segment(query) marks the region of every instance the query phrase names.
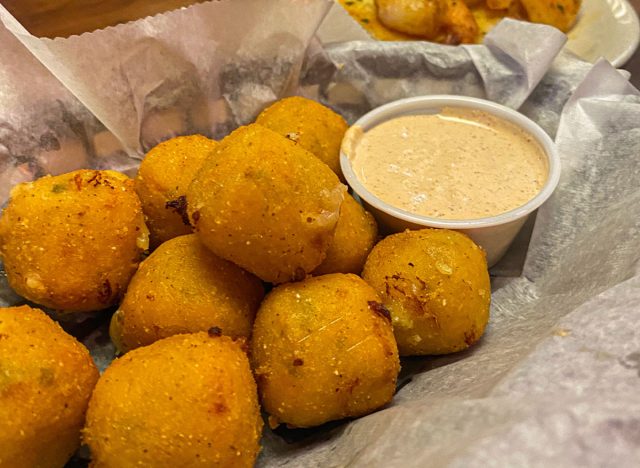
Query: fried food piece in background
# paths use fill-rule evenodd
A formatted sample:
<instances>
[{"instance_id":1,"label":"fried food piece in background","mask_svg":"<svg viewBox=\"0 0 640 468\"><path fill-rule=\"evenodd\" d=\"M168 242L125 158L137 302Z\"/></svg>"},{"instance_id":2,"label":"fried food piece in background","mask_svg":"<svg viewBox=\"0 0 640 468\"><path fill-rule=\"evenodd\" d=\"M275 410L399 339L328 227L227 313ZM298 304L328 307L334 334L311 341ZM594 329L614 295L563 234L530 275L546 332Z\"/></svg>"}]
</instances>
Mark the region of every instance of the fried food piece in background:
<instances>
[{"instance_id":1,"label":"fried food piece in background","mask_svg":"<svg viewBox=\"0 0 640 468\"><path fill-rule=\"evenodd\" d=\"M363 0L359 1L349 0L338 0L341 5L349 14L357 22L373 37L379 40L392 41L416 40L416 36L406 34L387 27L382 23L378 17L377 11L376 0Z\"/></svg>"},{"instance_id":2,"label":"fried food piece in background","mask_svg":"<svg viewBox=\"0 0 640 468\"><path fill-rule=\"evenodd\" d=\"M440 4L439 11L439 19L444 38L441 42L448 44L471 44L479 42L479 28L473 15L467 5L462 0L438 0Z\"/></svg>"},{"instance_id":3,"label":"fried food piece in background","mask_svg":"<svg viewBox=\"0 0 640 468\"><path fill-rule=\"evenodd\" d=\"M486 0L486 4L489 9L496 10L505 10L509 8L514 0Z\"/></svg>"},{"instance_id":4,"label":"fried food piece in background","mask_svg":"<svg viewBox=\"0 0 640 468\"><path fill-rule=\"evenodd\" d=\"M48 176L29 183L20 184L13 188L9 202L0 219L0 257L3 261L10 286L19 294L32 301L50 308L71 312L102 310L117 302L127 286L141 259L142 254L148 247L148 234L139 200L133 188L133 181L123 174L113 171L80 170L54 177Z\"/></svg>"},{"instance_id":5,"label":"fried food piece in background","mask_svg":"<svg viewBox=\"0 0 640 468\"><path fill-rule=\"evenodd\" d=\"M391 313L395 335L401 355L426 355L451 353L465 349L479 340L489 319L490 293L490 283L484 251L465 235L454 231L439 229L426 229L417 231L407 231L389 236L376 245L367 259L362 276L381 296L383 303Z\"/></svg>"},{"instance_id":6,"label":"fried food piece in background","mask_svg":"<svg viewBox=\"0 0 640 468\"><path fill-rule=\"evenodd\" d=\"M455 44L460 43L479 43L487 32L503 18L507 17L552 25L565 32L569 30L575 22L581 4L581 0L562 0L558 2L544 2L537 0L469 0L465 1L451 0L339 0L340 4L345 8L352 17L376 39L393 41L425 39L441 43Z\"/></svg>"},{"instance_id":7,"label":"fried food piece in background","mask_svg":"<svg viewBox=\"0 0 640 468\"><path fill-rule=\"evenodd\" d=\"M481 2L476 5L472 6L471 10L479 29L479 40L485 35L499 22L506 17L526 21L527 16L521 4L518 0L509 1L495 0L492 2L482 0ZM506 5L505 9L497 9L497 7Z\"/></svg>"},{"instance_id":8,"label":"fried food piece in background","mask_svg":"<svg viewBox=\"0 0 640 468\"><path fill-rule=\"evenodd\" d=\"M330 109L312 100L297 96L279 100L267 108L257 117L256 122L295 142L327 164L340 179L344 181L339 160L341 143L348 126L344 118Z\"/></svg>"},{"instance_id":9,"label":"fried food piece in background","mask_svg":"<svg viewBox=\"0 0 640 468\"><path fill-rule=\"evenodd\" d=\"M259 410L256 388L247 357L240 344L211 330L209 334L203 332L187 335L176 335L132 351L112 363L101 377L90 400L84 437L92 453L92 466L103 468L133 466L158 467L191 466L215 466L252 467L258 453L262 422Z\"/></svg>"},{"instance_id":10,"label":"fried food piece in background","mask_svg":"<svg viewBox=\"0 0 640 468\"><path fill-rule=\"evenodd\" d=\"M581 0L556 0L552 1L544 0L520 0L521 3L528 16L529 21L551 25L566 33L574 24L581 5Z\"/></svg>"},{"instance_id":11,"label":"fried food piece in background","mask_svg":"<svg viewBox=\"0 0 640 468\"><path fill-rule=\"evenodd\" d=\"M351 1L339 0L342 5L349 13L355 19L374 37L380 40L416 40L421 39L450 44L469 43L478 43L481 39L481 32L467 2L455 0L371 0Z\"/></svg>"},{"instance_id":12,"label":"fried food piece in background","mask_svg":"<svg viewBox=\"0 0 640 468\"><path fill-rule=\"evenodd\" d=\"M274 425L280 422L299 427L315 426L333 420L367 414L385 405L392 399L400 366L397 349L389 316L375 291L356 275L331 274L279 286L269 294L259 309L254 326L252 344L252 358L263 408L271 415L270 420Z\"/></svg>"},{"instance_id":13,"label":"fried food piece in background","mask_svg":"<svg viewBox=\"0 0 640 468\"><path fill-rule=\"evenodd\" d=\"M295 143L261 125L253 124L236 130L220 142L215 158L207 160L187 191L188 211L193 226L203 244L217 255L235 263L266 281L278 283L302 279L322 262L331 243L345 191L344 187L327 165Z\"/></svg>"},{"instance_id":14,"label":"fried food piece in background","mask_svg":"<svg viewBox=\"0 0 640 468\"><path fill-rule=\"evenodd\" d=\"M377 12L378 17L382 24L391 29L405 33L429 39L435 38L439 32L439 22L438 18L439 10L439 0L376 0Z\"/></svg>"},{"instance_id":15,"label":"fried food piece in background","mask_svg":"<svg viewBox=\"0 0 640 468\"><path fill-rule=\"evenodd\" d=\"M139 168L135 181L135 189L140 199L150 233L150 246L155 248L162 243L172 238L193 232L186 213L186 201L185 194L187 188L204 162L215 150L217 142L200 135L192 135L173 138L157 145L147 153Z\"/></svg>"},{"instance_id":16,"label":"fried food piece in background","mask_svg":"<svg viewBox=\"0 0 640 468\"><path fill-rule=\"evenodd\" d=\"M414 35L422 38L450 44L471 43L477 42L479 30L473 15L463 0L375 0L378 18L385 26L403 33Z\"/></svg>"},{"instance_id":17,"label":"fried food piece in background","mask_svg":"<svg viewBox=\"0 0 640 468\"><path fill-rule=\"evenodd\" d=\"M61 329L59 325L41 311L27 306L0 308L0 468L63 467L80 445L80 434L90 396L99 375L96 367L86 348Z\"/></svg>"},{"instance_id":18,"label":"fried food piece in background","mask_svg":"<svg viewBox=\"0 0 640 468\"><path fill-rule=\"evenodd\" d=\"M142 263L130 283L123 301L112 319L110 330L111 337L119 350L124 352L176 334L210 330L211 327L218 327L225 336L249 338L256 312L264 295L264 288L259 279L232 263L217 257L202 245L195 234L173 238L164 243Z\"/></svg>"},{"instance_id":19,"label":"fried food piece in background","mask_svg":"<svg viewBox=\"0 0 640 468\"><path fill-rule=\"evenodd\" d=\"M341 207L340 214L335 231L334 238L328 250L326 260L312 272L314 276L332 273L349 273L360 274L367 257L376 242L378 229L374 217L368 212L351 196L347 194Z\"/></svg>"}]
</instances>

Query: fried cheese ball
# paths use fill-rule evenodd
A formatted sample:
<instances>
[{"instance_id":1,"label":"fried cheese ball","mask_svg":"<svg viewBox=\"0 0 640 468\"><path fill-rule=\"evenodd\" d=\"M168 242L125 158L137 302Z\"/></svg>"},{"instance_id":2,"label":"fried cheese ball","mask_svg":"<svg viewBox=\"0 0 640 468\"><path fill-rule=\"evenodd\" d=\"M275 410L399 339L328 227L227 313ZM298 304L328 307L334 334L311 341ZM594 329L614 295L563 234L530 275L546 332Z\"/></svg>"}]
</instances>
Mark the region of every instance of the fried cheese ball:
<instances>
[{"instance_id":1,"label":"fried cheese ball","mask_svg":"<svg viewBox=\"0 0 640 468\"><path fill-rule=\"evenodd\" d=\"M147 153L139 168L135 181L135 189L140 199L150 232L150 244L154 249L162 243L172 238L193 232L186 213L186 190L207 157L211 155L217 146L217 142L200 135L192 135L173 138L157 145Z\"/></svg>"},{"instance_id":2,"label":"fried cheese ball","mask_svg":"<svg viewBox=\"0 0 640 468\"><path fill-rule=\"evenodd\" d=\"M464 350L479 340L489 319L490 293L490 281L484 251L465 235L457 232L443 229L425 229L416 231L407 231L389 236L378 243L369 255L361 275L381 296L393 319L393 325L400 355L438 355Z\"/></svg>"},{"instance_id":3,"label":"fried cheese ball","mask_svg":"<svg viewBox=\"0 0 640 468\"><path fill-rule=\"evenodd\" d=\"M331 274L279 286L270 293L260 307L254 325L251 354L263 408L270 414L270 424L286 423L296 427L308 427L343 418L365 415L389 403L393 396L400 366L397 349L389 316L375 291L360 278L351 274Z\"/></svg>"},{"instance_id":4,"label":"fried cheese ball","mask_svg":"<svg viewBox=\"0 0 640 468\"><path fill-rule=\"evenodd\" d=\"M373 216L368 212L351 196L347 194L342 204L333 240L328 249L326 260L312 272L314 276L332 273L349 273L360 274L367 257L377 240L377 225Z\"/></svg>"},{"instance_id":5,"label":"fried cheese ball","mask_svg":"<svg viewBox=\"0 0 640 468\"><path fill-rule=\"evenodd\" d=\"M139 200L133 188L133 181L123 174L113 171L80 170L53 177L48 175L33 182L20 184L13 188L9 202L0 219L0 257L3 261L10 286L19 294L36 303L54 309L72 312L101 310L115 303L124 292L144 252L148 247L148 234Z\"/></svg>"},{"instance_id":6,"label":"fried cheese ball","mask_svg":"<svg viewBox=\"0 0 640 468\"><path fill-rule=\"evenodd\" d=\"M102 375L90 400L86 425L83 436L91 451L93 468L141 466L148 467L252 467L258 453L262 424L258 403L256 388L247 357L240 344L225 336L221 336L213 331L184 335L176 335L134 350L113 362Z\"/></svg>"},{"instance_id":7,"label":"fried cheese ball","mask_svg":"<svg viewBox=\"0 0 640 468\"><path fill-rule=\"evenodd\" d=\"M326 164L343 180L340 164L340 149L341 143L348 126L344 118L330 109L315 101L301 97L296 96L279 100L267 108L257 117L256 122L290 139L320 159Z\"/></svg>"},{"instance_id":8,"label":"fried cheese ball","mask_svg":"<svg viewBox=\"0 0 640 468\"><path fill-rule=\"evenodd\" d=\"M332 240L345 192L345 188L331 170L317 158L291 141L264 127L253 124L236 130L220 142L215 157L207 160L189 187L187 194L189 216L199 238L211 251L253 273L265 281L279 283L303 278L323 261Z\"/></svg>"},{"instance_id":9,"label":"fried cheese ball","mask_svg":"<svg viewBox=\"0 0 640 468\"><path fill-rule=\"evenodd\" d=\"M0 308L0 468L48 468L63 467L80 445L80 434L90 396L99 375L96 367L86 348L74 338L63 331L61 327L40 310L21 305L21 307Z\"/></svg>"},{"instance_id":10,"label":"fried cheese ball","mask_svg":"<svg viewBox=\"0 0 640 468\"><path fill-rule=\"evenodd\" d=\"M216 326L227 336L249 338L255 314L264 295L264 289L259 279L232 263L217 257L202 245L194 234L173 238L164 243L143 262L132 279L123 301L111 321L110 335L117 348L124 352L137 347L150 344L160 339L177 334L204 331Z\"/></svg>"}]
</instances>

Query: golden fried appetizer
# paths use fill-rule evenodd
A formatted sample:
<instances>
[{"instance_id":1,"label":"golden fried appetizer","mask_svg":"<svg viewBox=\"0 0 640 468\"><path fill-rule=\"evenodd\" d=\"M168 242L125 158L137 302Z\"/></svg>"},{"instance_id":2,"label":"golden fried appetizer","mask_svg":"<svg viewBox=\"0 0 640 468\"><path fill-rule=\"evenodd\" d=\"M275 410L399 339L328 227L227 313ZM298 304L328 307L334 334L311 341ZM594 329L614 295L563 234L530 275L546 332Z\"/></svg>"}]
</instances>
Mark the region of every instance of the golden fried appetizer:
<instances>
[{"instance_id":1,"label":"golden fried appetizer","mask_svg":"<svg viewBox=\"0 0 640 468\"><path fill-rule=\"evenodd\" d=\"M192 232L186 212L186 190L207 157L211 155L218 143L201 135L191 135L178 137L165 141L156 146L147 153L139 168L135 181L135 189L140 199L150 233L150 245L154 249L162 243L172 238Z\"/></svg>"},{"instance_id":2,"label":"golden fried appetizer","mask_svg":"<svg viewBox=\"0 0 640 468\"><path fill-rule=\"evenodd\" d=\"M93 311L103 309L115 303L126 288L141 259L141 255L148 247L148 234L139 200L133 188L133 181L123 174L113 171L80 170L54 177L48 176L29 183L20 184L13 188L10 200L0 219L0 257L4 262L9 284L17 293L34 302L50 308L71 312Z\"/></svg>"},{"instance_id":3,"label":"golden fried appetizer","mask_svg":"<svg viewBox=\"0 0 640 468\"><path fill-rule=\"evenodd\" d=\"M527 14L530 21L534 22L547 24L555 27L566 33L573 25L576 19L581 4L581 0L557 0L553 1L543 0L520 0L523 7Z\"/></svg>"},{"instance_id":4,"label":"golden fried appetizer","mask_svg":"<svg viewBox=\"0 0 640 468\"><path fill-rule=\"evenodd\" d=\"M341 143L348 126L343 117L315 101L301 97L296 96L279 100L266 109L257 117L256 122L290 139L320 159L326 164L343 180L339 159Z\"/></svg>"},{"instance_id":5,"label":"golden fried appetizer","mask_svg":"<svg viewBox=\"0 0 640 468\"><path fill-rule=\"evenodd\" d=\"M259 450L259 442L262 426L255 385L247 357L240 344L212 329L209 334L203 332L187 335L176 335L132 351L113 362L100 379L90 400L84 437L91 450L93 467L102 468L140 466L149 467L194 467L199 466L252 467Z\"/></svg>"},{"instance_id":6,"label":"golden fried appetizer","mask_svg":"<svg viewBox=\"0 0 640 468\"><path fill-rule=\"evenodd\" d=\"M279 286L269 294L259 309L253 332L252 357L263 408L270 414L270 424L276 425L281 422L296 427L316 426L328 421L367 414L387 404L392 399L400 366L389 315L374 290L360 278L351 274L331 274Z\"/></svg>"},{"instance_id":7,"label":"golden fried appetizer","mask_svg":"<svg viewBox=\"0 0 640 468\"><path fill-rule=\"evenodd\" d=\"M464 1L456 0L438 0L440 9L439 18L441 30L444 37L442 42L446 44L470 44L478 42L479 30L476 20L469 8Z\"/></svg>"},{"instance_id":8,"label":"golden fried appetizer","mask_svg":"<svg viewBox=\"0 0 640 468\"><path fill-rule=\"evenodd\" d=\"M347 194L342 205L333 240L328 250L326 258L321 265L313 271L314 276L332 273L349 273L360 274L367 257L376 242L377 236L377 225L373 216L368 212L351 196Z\"/></svg>"},{"instance_id":9,"label":"golden fried appetizer","mask_svg":"<svg viewBox=\"0 0 640 468\"><path fill-rule=\"evenodd\" d=\"M336 176L324 163L298 145L265 127L254 124L238 129L221 141L215 156L206 161L187 191L189 217L201 241L217 255L235 263L266 281L278 283L303 278L323 261L332 239L345 189Z\"/></svg>"},{"instance_id":10,"label":"golden fried appetizer","mask_svg":"<svg viewBox=\"0 0 640 468\"><path fill-rule=\"evenodd\" d=\"M495 10L499 10L508 9L514 1L515 0L486 0L486 4L489 9Z\"/></svg>"},{"instance_id":11,"label":"golden fried appetizer","mask_svg":"<svg viewBox=\"0 0 640 468\"><path fill-rule=\"evenodd\" d=\"M473 15L464 1L456 0L376 0L378 18L383 25L400 32L413 35L432 40L437 39L441 42L450 44L473 43L477 41L478 27Z\"/></svg>"},{"instance_id":12,"label":"golden fried appetizer","mask_svg":"<svg viewBox=\"0 0 640 468\"><path fill-rule=\"evenodd\" d=\"M438 19L439 7L439 0L376 0L377 14L381 23L390 29L413 35L431 39L435 38L439 32L439 23Z\"/></svg>"},{"instance_id":13,"label":"golden fried appetizer","mask_svg":"<svg viewBox=\"0 0 640 468\"><path fill-rule=\"evenodd\" d=\"M376 39L397 41L423 39L446 44L479 43L492 27L505 17L552 25L565 32L574 25L582 0L562 0L554 2L539 0L370 0L338 0L347 12Z\"/></svg>"},{"instance_id":14,"label":"golden fried appetizer","mask_svg":"<svg viewBox=\"0 0 640 468\"><path fill-rule=\"evenodd\" d=\"M60 326L41 311L27 306L0 308L0 468L48 468L63 467L80 445L80 433L91 393L98 379L98 371L86 348L62 330Z\"/></svg>"},{"instance_id":15,"label":"golden fried appetizer","mask_svg":"<svg viewBox=\"0 0 640 468\"><path fill-rule=\"evenodd\" d=\"M122 303L112 319L110 332L112 339L119 350L124 352L175 334L205 331L217 326L225 336L249 338L257 309L264 295L264 289L259 279L232 263L217 257L202 245L194 234L177 237L164 243L143 262L132 279Z\"/></svg>"},{"instance_id":16,"label":"golden fried appetizer","mask_svg":"<svg viewBox=\"0 0 640 468\"><path fill-rule=\"evenodd\" d=\"M367 259L362 276L381 296L383 303L391 313L395 335L401 355L426 355L451 353L465 349L479 340L489 319L490 283L484 251L465 235L454 231L439 229L426 229L417 231L407 231L389 236L376 245Z\"/></svg>"}]
</instances>

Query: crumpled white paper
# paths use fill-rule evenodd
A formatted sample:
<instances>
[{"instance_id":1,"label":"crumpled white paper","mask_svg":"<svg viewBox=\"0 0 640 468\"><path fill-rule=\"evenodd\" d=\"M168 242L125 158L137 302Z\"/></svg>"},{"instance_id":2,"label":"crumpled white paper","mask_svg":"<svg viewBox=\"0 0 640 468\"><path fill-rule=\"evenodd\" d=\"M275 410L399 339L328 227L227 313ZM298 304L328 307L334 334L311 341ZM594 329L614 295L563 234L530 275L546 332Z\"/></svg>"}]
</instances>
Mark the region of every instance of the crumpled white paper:
<instances>
[{"instance_id":1,"label":"crumpled white paper","mask_svg":"<svg viewBox=\"0 0 640 468\"><path fill-rule=\"evenodd\" d=\"M290 0L271 0L267 3L250 0L227 0L202 3L114 27L67 38L41 39L32 36L0 5L0 21L110 130L115 134L129 152L139 156L163 139L181 134L204 133L221 137L237 126L251 121L266 104L291 91L290 86L297 81L297 75L306 47L332 2L328 0L296 0L295 8Z\"/></svg>"},{"instance_id":2,"label":"crumpled white paper","mask_svg":"<svg viewBox=\"0 0 640 468\"><path fill-rule=\"evenodd\" d=\"M425 94L452 94L484 97L514 108L519 108L542 79L566 41L566 37L556 29L544 25L526 24L506 18L486 36L484 45L471 45L456 47L424 42L390 42L368 41L331 42L312 50L300 81L302 94L323 100L339 110L349 120L354 120L372 108L403 97ZM523 41L514 42L513 37L522 37Z\"/></svg>"},{"instance_id":3,"label":"crumpled white paper","mask_svg":"<svg viewBox=\"0 0 640 468\"><path fill-rule=\"evenodd\" d=\"M5 202L13 185L50 173L60 173L82 166L105 167L104 165L126 172L135 165L122 149L121 145L87 109L68 91L17 41L13 35L0 24L0 206Z\"/></svg>"},{"instance_id":4,"label":"crumpled white paper","mask_svg":"<svg viewBox=\"0 0 640 468\"><path fill-rule=\"evenodd\" d=\"M292 90L323 101L352 120L371 108L397 98L420 94L450 93L490 98L519 109L556 137L563 164L563 175L555 195L539 210L533 234L523 233L501 273L524 272L517 278L494 278L491 320L485 337L472 350L445 357L404 359L401 386L390 407L352 422L290 433L265 431L259 466L354 466L407 467L438 466L634 466L640 457L640 200L640 97L622 75L603 61L593 67L559 51L565 38L551 28L504 20L487 38L485 46L452 47L426 43L339 42L331 39L331 28L323 24L319 40L311 44L302 65L303 51L327 5L311 1L315 12L291 14L301 36L294 40L282 31L292 27L275 13L292 4L284 0L261 3L263 25L246 39L253 45L258 37L284 38L261 43L261 56L248 59L240 43L206 45L228 51L224 68L213 73L209 59L186 48L194 38L211 38L213 26L225 22L212 11L236 16L230 31L244 31L259 20L249 13L245 29L241 18L250 3L238 0L201 5L87 35L41 44L9 25L41 59L59 59L58 76L82 71L64 51L94 50L108 68L132 90L127 97L116 81L79 79L64 83L113 130L135 158L151 142L194 129L189 107L203 96L218 99L223 113L209 99L202 126L212 136L251 119L262 105ZM41 124L32 102L24 96L11 100L13 88L5 83L20 77L0 73L0 98L11 106L0 110L0 119L34 123L19 125L18 131L27 136ZM103 367L112 358L104 327L82 337ZM136 37L135 53L117 54L99 43L105 36L125 43L127 36ZM164 30L193 38L174 48L165 40ZM0 305L20 301L0 283ZM47 100L66 99L63 91L46 95ZM189 32L175 27L187 19L191 20ZM282 69L272 58L284 56ZM12 23L1 10L0 21ZM40 161L27 153L26 161ZM0 166L0 178L6 174L5 166ZM113 104L105 97L113 92ZM294 54L287 47L296 43Z\"/></svg>"}]
</instances>

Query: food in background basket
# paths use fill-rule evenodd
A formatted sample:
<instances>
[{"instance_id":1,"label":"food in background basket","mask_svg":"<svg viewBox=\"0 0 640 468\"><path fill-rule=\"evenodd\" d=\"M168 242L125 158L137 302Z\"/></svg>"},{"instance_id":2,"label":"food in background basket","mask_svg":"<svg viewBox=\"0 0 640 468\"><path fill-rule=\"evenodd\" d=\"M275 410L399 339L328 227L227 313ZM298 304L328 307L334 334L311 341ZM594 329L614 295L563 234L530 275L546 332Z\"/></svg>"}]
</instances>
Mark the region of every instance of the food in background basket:
<instances>
[{"instance_id":1,"label":"food in background basket","mask_svg":"<svg viewBox=\"0 0 640 468\"><path fill-rule=\"evenodd\" d=\"M557 0L553 1L545 0L520 0L521 8L525 13L522 19L527 19L532 22L551 25L564 32L568 32L574 24L581 5L581 0ZM501 4L511 4L505 0L487 0L487 4L488 8L499 9ZM512 0L516 5L518 0ZM493 2L497 6L492 6Z\"/></svg>"},{"instance_id":2,"label":"food in background basket","mask_svg":"<svg viewBox=\"0 0 640 468\"><path fill-rule=\"evenodd\" d=\"M218 257L203 246L194 234L173 238L164 243L143 262L132 279L122 303L112 318L110 332L113 341L119 350L124 352L175 334L204 331L217 326L225 336L249 338L257 309L264 295L263 286L259 279L232 263Z\"/></svg>"},{"instance_id":3,"label":"food in background basket","mask_svg":"<svg viewBox=\"0 0 640 468\"><path fill-rule=\"evenodd\" d=\"M0 468L63 467L80 445L80 434L89 398L99 375L87 349L74 338L63 331L60 326L41 311L26 306L7 308L0 308Z\"/></svg>"},{"instance_id":4,"label":"food in background basket","mask_svg":"<svg viewBox=\"0 0 640 468\"><path fill-rule=\"evenodd\" d=\"M339 158L342 139L348 127L347 123L343 117L315 101L301 97L296 96L279 100L264 110L256 119L256 123L264 126L297 143L303 148L312 153L326 164L343 180Z\"/></svg>"},{"instance_id":5,"label":"food in background basket","mask_svg":"<svg viewBox=\"0 0 640 468\"><path fill-rule=\"evenodd\" d=\"M380 295L383 303L391 313L395 335L401 356L453 353L465 349L477 342L482 335L489 318L490 294L490 283L484 251L465 235L457 232L443 229L425 229L417 231L407 231L389 236L376 245L367 259L362 276Z\"/></svg>"},{"instance_id":6,"label":"food in background basket","mask_svg":"<svg viewBox=\"0 0 640 468\"><path fill-rule=\"evenodd\" d=\"M101 377L90 400L84 437L91 451L92 466L104 468L131 466L160 467L195 466L252 467L259 450L259 440L263 423L259 411L256 388L247 357L240 344L212 329L207 333L172 336L132 351L112 363Z\"/></svg>"},{"instance_id":7,"label":"food in background basket","mask_svg":"<svg viewBox=\"0 0 640 468\"><path fill-rule=\"evenodd\" d=\"M292 141L260 125L253 124L238 129L221 141L214 157L207 160L189 187L187 193L187 205L191 223L203 244L219 256L235 263L266 281L277 283L302 279L323 261L332 240L345 192L345 188L327 165Z\"/></svg>"},{"instance_id":8,"label":"food in background basket","mask_svg":"<svg viewBox=\"0 0 640 468\"><path fill-rule=\"evenodd\" d=\"M560 0L551 2L540 0L468 0L464 1L452 0L339 0L343 7L374 37L381 40L428 40L447 44L476 43L481 41L483 37L497 22L506 17L551 25L566 33L574 25L582 0Z\"/></svg>"},{"instance_id":9,"label":"food in background basket","mask_svg":"<svg viewBox=\"0 0 640 468\"><path fill-rule=\"evenodd\" d=\"M376 242L378 230L376 222L372 215L368 212L351 196L347 194L341 206L339 218L335 230L334 238L329 247L326 259L312 272L314 276L332 273L349 273L360 274L367 257Z\"/></svg>"},{"instance_id":10,"label":"food in background basket","mask_svg":"<svg viewBox=\"0 0 640 468\"><path fill-rule=\"evenodd\" d=\"M217 146L217 142L200 135L192 135L173 138L157 145L147 153L139 168L135 181L135 189L140 199L150 233L150 246L155 248L162 243L177 236L188 234L192 232L186 211L186 190L207 157L211 155Z\"/></svg>"},{"instance_id":11,"label":"food in background basket","mask_svg":"<svg viewBox=\"0 0 640 468\"><path fill-rule=\"evenodd\" d=\"M145 225L140 202L133 188L133 181L121 173L113 171L80 170L54 177L46 176L32 182L20 184L13 188L9 202L0 219L0 257L3 261L9 284L17 293L34 302L50 308L70 312L92 311L107 308L119 300L137 267L143 253L148 247L148 231Z\"/></svg>"},{"instance_id":12,"label":"food in background basket","mask_svg":"<svg viewBox=\"0 0 640 468\"><path fill-rule=\"evenodd\" d=\"M462 43L474 43L479 32L477 24L471 12L464 1L458 0L376 0L377 16L380 22L385 26L396 31L423 37L430 40L439 38L441 42L453 44Z\"/></svg>"},{"instance_id":13,"label":"food in background basket","mask_svg":"<svg viewBox=\"0 0 640 468\"><path fill-rule=\"evenodd\" d=\"M252 360L263 407L270 415L271 426L283 423L296 427L307 427L319 425L328 421L364 415L382 407L392 399L400 366L390 318L375 291L356 275L330 274L279 286L268 295L259 309L254 326L252 346Z\"/></svg>"}]
</instances>

